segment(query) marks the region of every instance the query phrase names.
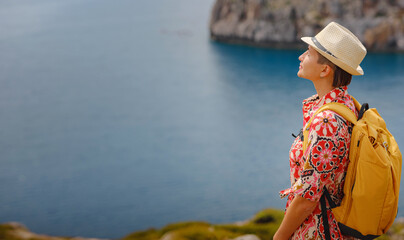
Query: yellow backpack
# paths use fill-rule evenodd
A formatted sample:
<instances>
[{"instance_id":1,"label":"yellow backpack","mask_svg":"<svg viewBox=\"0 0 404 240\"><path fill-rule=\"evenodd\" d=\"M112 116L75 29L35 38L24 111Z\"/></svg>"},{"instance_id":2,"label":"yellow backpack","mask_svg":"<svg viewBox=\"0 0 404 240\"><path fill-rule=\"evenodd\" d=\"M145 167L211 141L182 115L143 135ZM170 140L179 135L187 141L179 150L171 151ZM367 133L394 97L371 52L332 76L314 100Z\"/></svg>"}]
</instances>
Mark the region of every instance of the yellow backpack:
<instances>
[{"instance_id":1,"label":"yellow backpack","mask_svg":"<svg viewBox=\"0 0 404 240\"><path fill-rule=\"evenodd\" d=\"M307 141L311 122L318 113L325 110L330 110L336 112L348 121L354 124L352 132L349 156L350 161L345 179L344 189L343 187L344 195L340 206L335 206L326 190L321 200L323 212L323 222L328 225L328 219L325 213L325 199L327 199L332 209L333 214L338 222L342 234L362 239L373 239L385 233L393 223L397 214L402 162L402 155L394 138L387 129L384 121L374 108L369 109L367 102L362 106L353 98L356 109L360 111L358 121L356 115L344 104L332 102L324 105L319 109L315 113L303 130L303 151L308 147ZM328 227L324 226L327 239L330 237Z\"/></svg>"}]
</instances>

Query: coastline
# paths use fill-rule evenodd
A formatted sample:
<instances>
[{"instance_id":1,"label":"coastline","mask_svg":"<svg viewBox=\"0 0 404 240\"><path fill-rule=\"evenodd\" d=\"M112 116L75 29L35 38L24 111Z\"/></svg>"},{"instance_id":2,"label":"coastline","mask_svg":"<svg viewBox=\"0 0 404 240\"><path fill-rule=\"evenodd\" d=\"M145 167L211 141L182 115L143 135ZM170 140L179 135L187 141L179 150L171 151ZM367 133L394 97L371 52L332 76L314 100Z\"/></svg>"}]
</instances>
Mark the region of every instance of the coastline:
<instances>
[{"instance_id":1,"label":"coastline","mask_svg":"<svg viewBox=\"0 0 404 240\"><path fill-rule=\"evenodd\" d=\"M221 36L211 35L210 40L214 42L233 45L247 46L252 47L267 49L288 50L305 50L308 46L302 42L286 42L266 41L256 42L246 38L232 37ZM382 49L368 49L368 53L387 53L404 54L404 49L389 48L387 47Z\"/></svg>"}]
</instances>

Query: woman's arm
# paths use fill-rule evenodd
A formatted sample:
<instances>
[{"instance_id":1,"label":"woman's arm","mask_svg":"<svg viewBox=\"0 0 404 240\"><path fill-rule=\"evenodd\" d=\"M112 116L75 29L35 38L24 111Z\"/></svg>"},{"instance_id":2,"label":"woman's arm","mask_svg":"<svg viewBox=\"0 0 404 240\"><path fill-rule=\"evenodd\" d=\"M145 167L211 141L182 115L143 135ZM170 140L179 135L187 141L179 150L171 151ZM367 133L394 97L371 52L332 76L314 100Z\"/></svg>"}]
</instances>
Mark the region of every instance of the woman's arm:
<instances>
[{"instance_id":1,"label":"woman's arm","mask_svg":"<svg viewBox=\"0 0 404 240\"><path fill-rule=\"evenodd\" d=\"M272 240L285 240L289 239L296 230L312 212L315 208L318 202L308 200L298 195L293 199L293 200L287 210L284 218L279 228L275 234Z\"/></svg>"}]
</instances>

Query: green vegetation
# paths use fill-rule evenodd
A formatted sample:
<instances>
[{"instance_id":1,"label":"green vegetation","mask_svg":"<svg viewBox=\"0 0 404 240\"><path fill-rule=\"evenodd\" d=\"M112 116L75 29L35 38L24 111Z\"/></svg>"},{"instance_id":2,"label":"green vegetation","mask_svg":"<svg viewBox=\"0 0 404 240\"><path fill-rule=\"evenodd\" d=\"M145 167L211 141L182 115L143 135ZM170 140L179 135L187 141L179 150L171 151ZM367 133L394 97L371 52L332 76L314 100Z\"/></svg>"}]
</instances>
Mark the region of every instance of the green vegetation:
<instances>
[{"instance_id":1,"label":"green vegetation","mask_svg":"<svg viewBox=\"0 0 404 240\"><path fill-rule=\"evenodd\" d=\"M242 235L251 234L255 234L261 239L271 239L279 226L283 218L283 211L272 209L264 209L256 214L253 218L242 223L228 224L212 224L204 222L182 222L168 225L159 230L151 229L144 231L136 232L125 237L121 240L158 240L167 236L171 240L222 240L235 238Z\"/></svg>"},{"instance_id":2,"label":"green vegetation","mask_svg":"<svg viewBox=\"0 0 404 240\"><path fill-rule=\"evenodd\" d=\"M224 224L211 224L207 222L195 221L172 223L160 229L153 228L142 231L134 232L119 240L230 240L242 235L253 234L257 236L262 240L270 240L278 228L284 216L284 211L273 209L265 209L255 214L251 219L243 222ZM22 225L17 223L9 223L7 224L0 224L0 239L15 240L72 240L75 238L65 238L40 235L32 233ZM384 240L403 239L404 235L404 223L403 219L398 219L385 235L380 236L377 240Z\"/></svg>"},{"instance_id":3,"label":"green vegetation","mask_svg":"<svg viewBox=\"0 0 404 240\"><path fill-rule=\"evenodd\" d=\"M251 219L250 219L242 223L224 224L210 224L206 222L181 222L168 225L159 230L151 229L144 231L136 232L125 237L121 240L203 240L224 240L233 239L239 236L249 234L253 234L257 236L262 240L270 240L278 228L284 216L284 212L276 209L265 209L255 214ZM404 237L404 222L398 221L392 225L387 234L381 236L376 240L387 240L398 239L397 236Z\"/></svg>"}]
</instances>

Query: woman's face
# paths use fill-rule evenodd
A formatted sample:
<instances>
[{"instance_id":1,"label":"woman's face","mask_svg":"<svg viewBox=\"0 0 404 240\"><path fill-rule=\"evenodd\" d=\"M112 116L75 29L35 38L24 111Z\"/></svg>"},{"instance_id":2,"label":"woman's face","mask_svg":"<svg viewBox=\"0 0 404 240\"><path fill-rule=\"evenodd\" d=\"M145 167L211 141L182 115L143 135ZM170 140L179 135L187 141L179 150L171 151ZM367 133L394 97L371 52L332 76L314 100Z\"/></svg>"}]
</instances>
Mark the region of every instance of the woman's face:
<instances>
[{"instance_id":1,"label":"woman's face","mask_svg":"<svg viewBox=\"0 0 404 240\"><path fill-rule=\"evenodd\" d=\"M318 63L318 54L319 54L315 49L310 46L309 46L307 51L303 53L303 54L299 56L300 64L298 74L297 72L298 77L299 77L311 80L316 80L320 79L320 74L323 68L323 64Z\"/></svg>"}]
</instances>

